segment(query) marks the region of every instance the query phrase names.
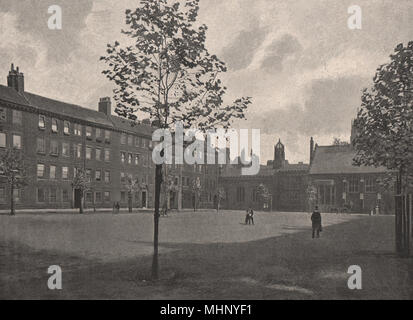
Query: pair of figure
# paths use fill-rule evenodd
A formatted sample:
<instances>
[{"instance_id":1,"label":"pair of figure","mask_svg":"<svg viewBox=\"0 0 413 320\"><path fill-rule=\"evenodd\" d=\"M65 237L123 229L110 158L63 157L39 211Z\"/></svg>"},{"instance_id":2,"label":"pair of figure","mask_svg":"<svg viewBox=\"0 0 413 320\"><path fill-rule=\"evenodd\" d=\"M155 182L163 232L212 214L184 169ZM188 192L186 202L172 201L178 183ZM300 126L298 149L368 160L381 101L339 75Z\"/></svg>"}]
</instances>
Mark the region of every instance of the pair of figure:
<instances>
[{"instance_id":1,"label":"pair of figure","mask_svg":"<svg viewBox=\"0 0 413 320\"><path fill-rule=\"evenodd\" d=\"M252 208L250 206L249 209L248 208L245 220L245 224L248 225L253 224L254 226L254 221L253 217L254 213Z\"/></svg>"}]
</instances>

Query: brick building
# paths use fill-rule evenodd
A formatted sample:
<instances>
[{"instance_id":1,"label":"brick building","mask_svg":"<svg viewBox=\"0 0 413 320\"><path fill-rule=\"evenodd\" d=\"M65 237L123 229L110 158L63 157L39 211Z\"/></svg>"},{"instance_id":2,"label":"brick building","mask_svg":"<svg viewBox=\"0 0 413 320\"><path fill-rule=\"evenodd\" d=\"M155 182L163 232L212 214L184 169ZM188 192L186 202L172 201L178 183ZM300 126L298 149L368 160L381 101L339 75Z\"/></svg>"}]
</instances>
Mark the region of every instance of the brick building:
<instances>
[{"instance_id":1,"label":"brick building","mask_svg":"<svg viewBox=\"0 0 413 320\"><path fill-rule=\"evenodd\" d=\"M292 211L305 211L305 193L308 171L308 164L301 163L295 164L290 164L285 158L285 148L280 139L274 147L274 159L267 162L267 165L261 165L259 174L251 176L245 176L241 175L241 165L227 165L222 171L219 182L223 187L226 193L226 199L223 203L223 207L227 209L245 209L250 206L257 210ZM262 184L265 186L271 195L270 203L265 205L257 193L258 187Z\"/></svg>"},{"instance_id":2,"label":"brick building","mask_svg":"<svg viewBox=\"0 0 413 320\"><path fill-rule=\"evenodd\" d=\"M0 152L6 148L15 147L22 150L30 182L23 190L15 190L16 208L72 208L78 206L80 196L77 190L72 189L71 183L77 169L85 169L90 178L91 188L85 194L85 207L112 207L118 200L123 208L128 204L128 193L127 182L129 175L139 181L139 188L133 191L132 199L133 207L144 208L153 207L154 197L154 164L152 160L152 133L155 129L147 119L136 124L112 114L111 100L107 97L101 98L98 104L98 111L51 99L27 92L24 88L24 75L12 65L7 80L7 86L0 85ZM179 191L170 193L170 208L193 208L193 198L192 181L198 177L201 181L202 195L199 203L199 207L212 207L218 183L218 165L168 165L169 172L175 179ZM10 200L9 190L4 180L0 175L0 209L8 208Z\"/></svg>"},{"instance_id":3,"label":"brick building","mask_svg":"<svg viewBox=\"0 0 413 320\"><path fill-rule=\"evenodd\" d=\"M386 190L380 185L380 181L386 177L389 171L382 167L353 166L353 160L355 153L352 146L348 145L316 146L313 151L311 165L309 172L309 181L317 188L317 202L322 211L339 211L363 213L369 213L378 207L380 214L389 214L394 213L394 199L391 191Z\"/></svg>"}]
</instances>

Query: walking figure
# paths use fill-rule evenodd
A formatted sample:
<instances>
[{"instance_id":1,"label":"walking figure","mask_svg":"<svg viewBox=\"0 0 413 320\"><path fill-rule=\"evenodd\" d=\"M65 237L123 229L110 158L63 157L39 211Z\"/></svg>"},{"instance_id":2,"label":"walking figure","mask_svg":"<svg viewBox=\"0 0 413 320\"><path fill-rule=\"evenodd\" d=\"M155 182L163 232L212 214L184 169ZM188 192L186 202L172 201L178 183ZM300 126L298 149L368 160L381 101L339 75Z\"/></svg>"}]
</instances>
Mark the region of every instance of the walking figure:
<instances>
[{"instance_id":1,"label":"walking figure","mask_svg":"<svg viewBox=\"0 0 413 320\"><path fill-rule=\"evenodd\" d=\"M316 237L319 238L319 234L322 230L322 224L321 215L318 209L318 206L316 206L314 211L311 216L312 226L312 238Z\"/></svg>"},{"instance_id":2,"label":"walking figure","mask_svg":"<svg viewBox=\"0 0 413 320\"><path fill-rule=\"evenodd\" d=\"M249 209L248 208L246 216L245 221L246 226L247 224L250 225L252 223L254 226L254 221L253 217L254 213L252 208L250 206Z\"/></svg>"}]
</instances>

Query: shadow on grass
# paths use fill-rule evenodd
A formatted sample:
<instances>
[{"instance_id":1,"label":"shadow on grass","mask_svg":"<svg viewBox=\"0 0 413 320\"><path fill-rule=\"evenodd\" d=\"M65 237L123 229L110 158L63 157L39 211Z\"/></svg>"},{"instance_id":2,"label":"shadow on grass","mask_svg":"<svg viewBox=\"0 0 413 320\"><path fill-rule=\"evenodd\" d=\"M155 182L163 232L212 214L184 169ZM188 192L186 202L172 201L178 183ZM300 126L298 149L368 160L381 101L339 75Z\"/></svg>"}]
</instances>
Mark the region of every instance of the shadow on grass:
<instances>
[{"instance_id":1,"label":"shadow on grass","mask_svg":"<svg viewBox=\"0 0 413 320\"><path fill-rule=\"evenodd\" d=\"M249 242L196 244L186 243L160 243L161 247L174 250L160 254L160 278L157 282L150 281L151 256L144 256L124 261L104 264L68 256L61 256L65 288L59 292L50 292L45 286L48 275L36 273L37 268L30 277L23 272L7 285L8 291L0 291L0 298L50 298L71 299L75 298L98 299L408 299L413 297L412 290L413 265L411 259L398 259L393 252L394 235L391 217L362 217L347 222L325 227L320 239L311 239L311 229L297 228L286 225L284 229L302 231ZM350 265L359 265L363 272L363 289L359 291L349 290L347 284L348 277L347 270ZM46 261L50 261L50 252L31 252L29 262L34 265L46 267ZM26 258L13 254L14 268L19 261L24 262ZM2 264L0 270L4 280L5 269L13 267L8 263ZM14 248L24 255L28 248ZM153 243L141 241L145 245Z\"/></svg>"}]
</instances>

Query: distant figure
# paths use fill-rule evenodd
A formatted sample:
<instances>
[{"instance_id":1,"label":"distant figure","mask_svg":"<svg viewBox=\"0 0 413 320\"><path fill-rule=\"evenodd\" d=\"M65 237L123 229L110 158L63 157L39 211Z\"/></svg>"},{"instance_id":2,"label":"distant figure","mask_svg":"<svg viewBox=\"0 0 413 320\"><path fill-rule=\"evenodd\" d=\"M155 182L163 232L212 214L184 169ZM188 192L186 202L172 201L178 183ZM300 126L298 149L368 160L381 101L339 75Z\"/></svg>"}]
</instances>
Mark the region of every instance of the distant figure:
<instances>
[{"instance_id":1,"label":"distant figure","mask_svg":"<svg viewBox=\"0 0 413 320\"><path fill-rule=\"evenodd\" d=\"M119 213L120 211L120 203L118 202L116 202L116 212Z\"/></svg>"},{"instance_id":2,"label":"distant figure","mask_svg":"<svg viewBox=\"0 0 413 320\"><path fill-rule=\"evenodd\" d=\"M312 238L314 238L315 236L316 235L318 239L319 238L319 234L322 230L322 222L321 215L318 209L318 206L316 206L314 211L311 216L312 226Z\"/></svg>"},{"instance_id":3,"label":"distant figure","mask_svg":"<svg viewBox=\"0 0 413 320\"><path fill-rule=\"evenodd\" d=\"M253 217L254 213L252 208L250 206L249 209L248 208L246 216L245 221L246 226L247 224L250 225L252 223L254 226L254 221Z\"/></svg>"}]
</instances>

